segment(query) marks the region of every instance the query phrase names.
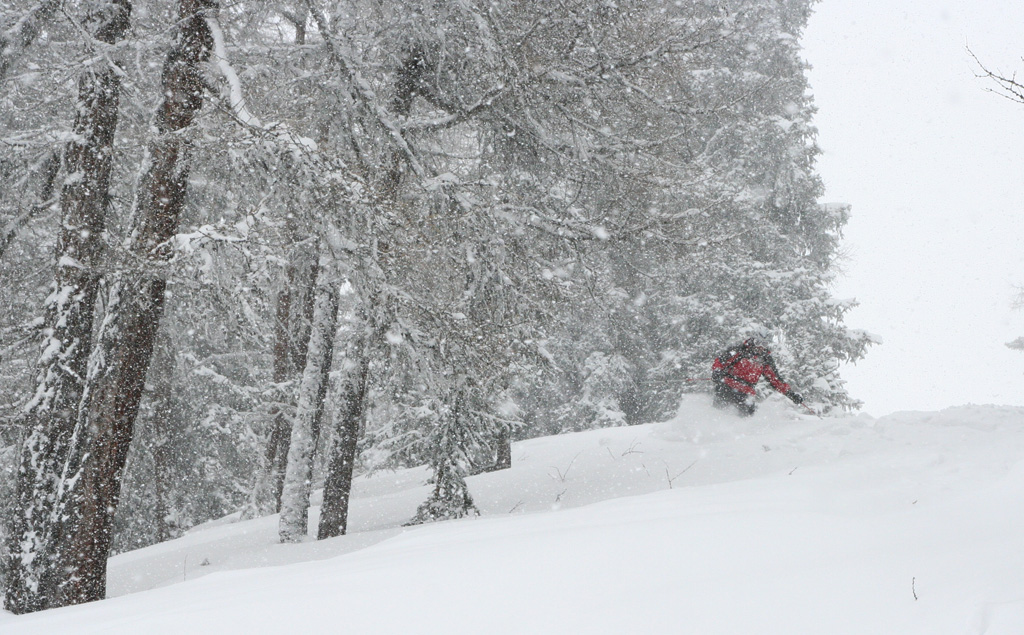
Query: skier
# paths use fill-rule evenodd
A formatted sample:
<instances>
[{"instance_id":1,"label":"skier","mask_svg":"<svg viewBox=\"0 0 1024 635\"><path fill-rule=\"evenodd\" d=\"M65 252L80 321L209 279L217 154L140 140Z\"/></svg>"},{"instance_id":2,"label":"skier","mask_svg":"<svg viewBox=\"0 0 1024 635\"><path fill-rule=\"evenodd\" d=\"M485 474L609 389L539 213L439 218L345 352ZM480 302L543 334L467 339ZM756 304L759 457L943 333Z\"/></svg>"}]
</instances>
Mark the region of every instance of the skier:
<instances>
[{"instance_id":1,"label":"skier","mask_svg":"<svg viewBox=\"0 0 1024 635\"><path fill-rule=\"evenodd\" d=\"M803 398L791 388L780 376L775 363L768 348L772 337L771 332L762 328L749 329L746 339L743 342L728 349L715 359L712 368L712 378L714 386L714 405L719 408L736 407L742 416L751 416L755 411L755 386L762 376L766 377L772 387L798 405L803 403Z\"/></svg>"}]
</instances>

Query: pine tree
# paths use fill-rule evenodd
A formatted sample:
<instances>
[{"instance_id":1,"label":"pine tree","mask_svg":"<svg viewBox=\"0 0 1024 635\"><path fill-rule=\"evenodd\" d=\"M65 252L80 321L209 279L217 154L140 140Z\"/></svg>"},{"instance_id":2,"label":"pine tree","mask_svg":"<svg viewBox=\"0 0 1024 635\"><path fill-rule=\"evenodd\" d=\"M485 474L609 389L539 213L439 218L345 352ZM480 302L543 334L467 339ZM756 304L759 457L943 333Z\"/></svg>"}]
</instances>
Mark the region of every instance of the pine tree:
<instances>
[{"instance_id":1,"label":"pine tree","mask_svg":"<svg viewBox=\"0 0 1024 635\"><path fill-rule=\"evenodd\" d=\"M827 407L856 407L835 373L840 362L860 359L870 342L868 335L842 327L843 316L852 305L832 301L830 292L841 231L848 215L844 209L820 206L821 183L812 168L818 149L814 144L813 113L797 45L811 2L695 3L687 21L697 33L718 33L719 37L699 39L686 55L664 61L658 68L623 79L636 90L661 96L645 121L666 140L636 148L629 161L655 186L606 192L620 207L609 219L607 250L592 250L585 269L597 272L590 332L584 338L570 330L567 345L556 357L574 359L567 372L576 374L595 348L608 359L621 359L619 376L627 377L606 396L631 423L656 420L673 412L681 391L701 389L700 383L687 384L684 378L705 376L712 357L735 338L741 326L754 321L777 329L788 343L781 355L798 390ZM586 421L594 396L581 379L564 380L577 397L563 414L564 421Z\"/></svg>"},{"instance_id":2,"label":"pine tree","mask_svg":"<svg viewBox=\"0 0 1024 635\"><path fill-rule=\"evenodd\" d=\"M434 403L430 407L436 410L435 427L427 438L432 448L433 491L427 500L418 507L415 515L407 524L412 524L460 518L479 514L465 480L471 463L471 453L479 441L475 433L474 420L467 399L467 377L461 376L456 379L452 393L446 402Z\"/></svg>"}]
</instances>

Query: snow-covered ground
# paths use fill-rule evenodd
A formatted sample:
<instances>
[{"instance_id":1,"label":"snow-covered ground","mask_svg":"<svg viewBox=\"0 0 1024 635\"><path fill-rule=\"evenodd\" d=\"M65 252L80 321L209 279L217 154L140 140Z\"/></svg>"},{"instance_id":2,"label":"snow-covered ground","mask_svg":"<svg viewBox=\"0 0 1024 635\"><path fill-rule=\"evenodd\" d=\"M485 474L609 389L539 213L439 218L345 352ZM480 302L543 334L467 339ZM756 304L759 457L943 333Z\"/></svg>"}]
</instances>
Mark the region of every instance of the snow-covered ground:
<instances>
[{"instance_id":1,"label":"snow-covered ground","mask_svg":"<svg viewBox=\"0 0 1024 635\"><path fill-rule=\"evenodd\" d=\"M537 439L515 444L512 469L469 479L482 517L413 528L401 528L427 494L425 470L384 473L357 482L348 537L290 545L276 544L277 518L209 523L180 539L114 557L110 563L110 600L25 616L0 615L0 633L516 633L929 634L1024 634L1024 408L969 405L936 413L901 413L876 419L864 415L823 419L795 416L785 402L771 399L754 418L742 420L711 409L703 397L684 401L676 418L662 423Z\"/></svg>"}]
</instances>

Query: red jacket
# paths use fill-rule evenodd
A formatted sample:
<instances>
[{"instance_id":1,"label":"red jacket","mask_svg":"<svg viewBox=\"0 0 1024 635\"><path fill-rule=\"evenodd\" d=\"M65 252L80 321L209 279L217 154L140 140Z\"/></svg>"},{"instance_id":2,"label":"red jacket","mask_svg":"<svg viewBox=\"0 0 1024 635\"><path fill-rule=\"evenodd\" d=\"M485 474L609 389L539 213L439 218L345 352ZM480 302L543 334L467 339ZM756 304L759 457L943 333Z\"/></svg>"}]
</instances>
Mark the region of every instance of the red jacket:
<instances>
[{"instance_id":1,"label":"red jacket","mask_svg":"<svg viewBox=\"0 0 1024 635\"><path fill-rule=\"evenodd\" d=\"M781 379L769 349L745 342L738 346L732 347L714 360L712 377L737 391L751 395L755 395L755 386L763 374L775 390L786 395L791 387Z\"/></svg>"}]
</instances>

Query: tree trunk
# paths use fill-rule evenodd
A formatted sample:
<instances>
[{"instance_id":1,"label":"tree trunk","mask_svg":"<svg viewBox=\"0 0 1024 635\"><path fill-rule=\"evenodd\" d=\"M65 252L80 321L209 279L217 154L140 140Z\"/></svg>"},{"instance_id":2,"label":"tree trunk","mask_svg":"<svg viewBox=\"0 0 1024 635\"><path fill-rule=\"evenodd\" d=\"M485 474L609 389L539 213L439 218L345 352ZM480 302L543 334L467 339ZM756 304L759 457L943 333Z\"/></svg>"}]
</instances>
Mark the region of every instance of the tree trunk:
<instances>
[{"instance_id":1,"label":"tree trunk","mask_svg":"<svg viewBox=\"0 0 1024 635\"><path fill-rule=\"evenodd\" d=\"M313 317L315 290L318 271L316 261L312 262L300 253L295 253L287 268L285 286L278 298L278 326L274 351L274 382L280 384L295 379L300 379L305 367ZM282 493L287 466L292 427L291 414L286 409L278 405L266 454L270 480L274 511L280 513Z\"/></svg>"},{"instance_id":2,"label":"tree trunk","mask_svg":"<svg viewBox=\"0 0 1024 635\"><path fill-rule=\"evenodd\" d=\"M205 0L181 0L179 7L179 33L162 71L164 99L157 116L158 138L152 142L127 250L148 269L117 274L111 283L106 315L90 360L86 387L63 477L59 501L59 583L51 606L62 606L102 599L105 594L107 558L112 537L112 525L119 498L121 479L165 298L166 272L160 268L172 256L166 244L177 230L180 213L184 206L189 172L188 146L183 134L174 134L190 125L202 105L201 65L209 58L213 40L204 14L216 8Z\"/></svg>"},{"instance_id":3,"label":"tree trunk","mask_svg":"<svg viewBox=\"0 0 1024 635\"><path fill-rule=\"evenodd\" d=\"M83 73L79 80L78 114L74 126L75 139L65 150L67 180L61 191L61 230L58 241L54 287L46 308L43 350L40 358L37 390L29 406L30 433L22 447L20 468L17 480L17 514L9 535L8 585L5 596L7 609L18 614L46 608L48 591L45 580L53 577L47 570L53 567L50 528L60 472L66 459L87 372L87 361L91 352L94 310L100 279L98 268L112 163L113 143L117 121L120 84L119 72L109 65ZM111 45L121 40L128 29L131 7L129 0L118 0L106 21L99 28L94 37Z\"/></svg>"},{"instance_id":4,"label":"tree trunk","mask_svg":"<svg viewBox=\"0 0 1024 635\"><path fill-rule=\"evenodd\" d=\"M174 479L172 463L172 446L173 428L178 419L176 415L174 392L175 356L172 341L166 336L158 336L152 367L149 372L153 404L151 421L153 442L152 454L154 463L153 475L154 489L154 511L157 542L163 542L176 537L176 528L168 522L173 505Z\"/></svg>"},{"instance_id":5,"label":"tree trunk","mask_svg":"<svg viewBox=\"0 0 1024 635\"><path fill-rule=\"evenodd\" d=\"M280 495L283 478L278 478L279 473L276 469L277 457L281 448L286 446L283 438L289 431L286 409L282 407L283 394L277 389L275 399L278 403L271 408L270 431L262 463L258 471L248 507L242 513L243 520L269 515L280 511ZM272 380L276 386L281 386L288 378L289 345L288 332L291 296L289 287L286 283L278 293L275 315L275 325Z\"/></svg>"},{"instance_id":6,"label":"tree trunk","mask_svg":"<svg viewBox=\"0 0 1024 635\"><path fill-rule=\"evenodd\" d=\"M318 271L313 317L305 368L300 386L297 410L291 436L285 480L282 496L279 534L282 542L295 542L307 534L307 518L311 485L313 461L331 363L339 302L337 282L334 278L334 268L330 266L325 248Z\"/></svg>"},{"instance_id":7,"label":"tree trunk","mask_svg":"<svg viewBox=\"0 0 1024 635\"><path fill-rule=\"evenodd\" d=\"M318 540L345 534L347 530L347 518L356 451L364 415L369 365L370 341L365 339L360 346L360 360L355 379L349 383L344 412L338 418L336 433L331 447L318 532ZM392 111L398 116L409 117L421 77L427 70L424 54L418 47L413 47L406 55L397 73L395 92L391 105ZM396 148L390 154L375 184L377 204L385 207L393 205L397 199L404 172L406 156ZM363 313L369 315L378 313L373 308L374 300L364 300ZM381 252L387 252L390 247L382 242L378 247Z\"/></svg>"},{"instance_id":8,"label":"tree trunk","mask_svg":"<svg viewBox=\"0 0 1024 635\"><path fill-rule=\"evenodd\" d=\"M343 411L338 413L335 433L330 452L328 470L325 480L322 506L318 530L318 540L346 534L347 520L357 446L362 429L365 413L365 401L369 368L369 352L365 337L357 347L358 366L347 383Z\"/></svg>"},{"instance_id":9,"label":"tree trunk","mask_svg":"<svg viewBox=\"0 0 1024 635\"><path fill-rule=\"evenodd\" d=\"M511 469L512 461L512 439L511 428L507 425L503 425L499 431L497 442L496 455L494 470Z\"/></svg>"}]
</instances>

